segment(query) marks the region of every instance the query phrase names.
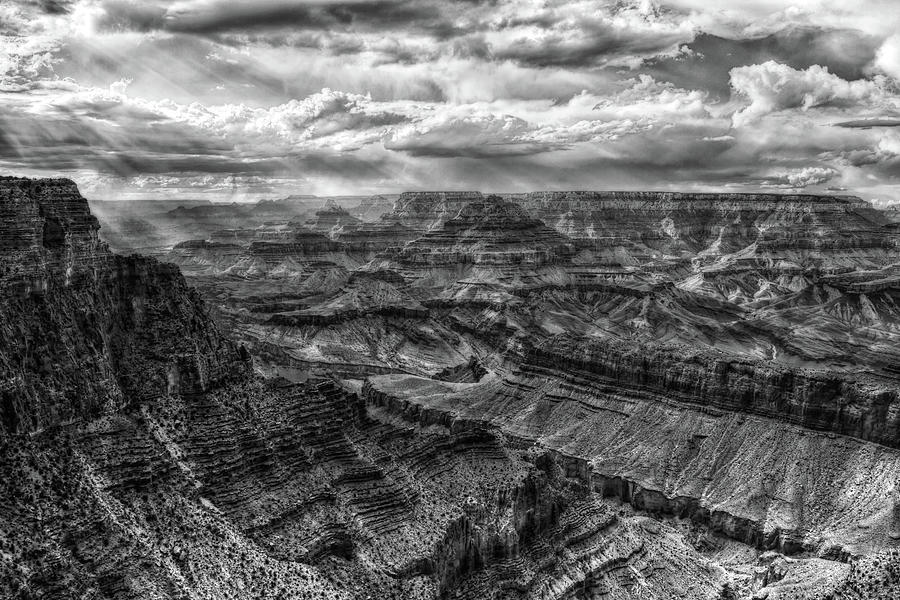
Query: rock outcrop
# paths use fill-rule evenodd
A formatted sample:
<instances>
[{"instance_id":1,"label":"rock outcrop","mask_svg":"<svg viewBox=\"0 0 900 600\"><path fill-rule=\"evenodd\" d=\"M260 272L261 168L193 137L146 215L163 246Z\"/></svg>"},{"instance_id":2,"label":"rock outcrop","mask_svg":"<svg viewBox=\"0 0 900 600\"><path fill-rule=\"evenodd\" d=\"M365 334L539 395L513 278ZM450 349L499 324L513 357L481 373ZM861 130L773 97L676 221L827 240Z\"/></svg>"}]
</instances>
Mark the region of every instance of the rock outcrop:
<instances>
[{"instance_id":1,"label":"rock outcrop","mask_svg":"<svg viewBox=\"0 0 900 600\"><path fill-rule=\"evenodd\" d=\"M545 264L563 261L575 254L571 242L536 219L532 218L517 204L503 200L496 196L490 196L483 200L469 203L462 207L456 216L445 221L441 227L430 231L417 239L406 244L400 252L399 259L407 263L420 263L428 265L448 265L483 264L492 265L519 264L539 266Z\"/></svg>"},{"instance_id":2,"label":"rock outcrop","mask_svg":"<svg viewBox=\"0 0 900 600\"><path fill-rule=\"evenodd\" d=\"M351 216L349 212L335 203L330 199L323 207L316 211L314 218L306 221L305 226L310 229L324 234L330 238L334 238L341 232L345 230L352 230L359 226L361 221L355 217Z\"/></svg>"},{"instance_id":3,"label":"rock outcrop","mask_svg":"<svg viewBox=\"0 0 900 600\"><path fill-rule=\"evenodd\" d=\"M421 234L438 228L446 221L456 217L463 208L472 203L484 200L484 196L479 192L408 192L400 195L395 203L391 212L382 216L382 221L397 222Z\"/></svg>"},{"instance_id":4,"label":"rock outcrop","mask_svg":"<svg viewBox=\"0 0 900 600\"><path fill-rule=\"evenodd\" d=\"M731 253L757 242L760 254L793 251L802 256L815 250L807 259L827 258L830 252L879 251L896 247L896 232L884 215L859 198L843 196L740 194L697 194L634 192L540 192L521 195L516 199L526 210L572 238L584 241L597 248L621 247L647 255L656 253L674 256L697 253L712 247L722 253ZM830 233L825 236L816 233L823 230Z\"/></svg>"},{"instance_id":5,"label":"rock outcrop","mask_svg":"<svg viewBox=\"0 0 900 600\"><path fill-rule=\"evenodd\" d=\"M175 267L148 258L115 256L98 237L98 224L74 184L66 180L0 179L4 269L0 281L0 311L2 318L0 341L0 399L0 434L35 432L70 421L114 412L135 399L166 395L174 386L202 390L215 384L241 364L233 345L216 334L211 319L199 303L199 295L187 286Z\"/></svg>"}]
</instances>

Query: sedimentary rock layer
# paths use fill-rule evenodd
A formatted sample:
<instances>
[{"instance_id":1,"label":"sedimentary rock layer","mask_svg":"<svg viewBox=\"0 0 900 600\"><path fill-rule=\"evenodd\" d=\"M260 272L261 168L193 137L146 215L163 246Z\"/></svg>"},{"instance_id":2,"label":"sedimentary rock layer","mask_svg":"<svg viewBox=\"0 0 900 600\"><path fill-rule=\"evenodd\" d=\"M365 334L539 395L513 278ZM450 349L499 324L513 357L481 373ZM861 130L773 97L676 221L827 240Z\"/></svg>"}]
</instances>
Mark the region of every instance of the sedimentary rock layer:
<instances>
[{"instance_id":1,"label":"sedimentary rock layer","mask_svg":"<svg viewBox=\"0 0 900 600\"><path fill-rule=\"evenodd\" d=\"M96 240L96 226L71 183L58 184L69 192L56 195L18 180L9 184L32 213L10 251L29 256L23 280L41 280L42 286L4 286L4 313L3 352L4 409L0 443L0 500L5 517L0 540L0 594L13 597L182 598L352 598L364 594L382 598L483 597L512 584L523 594L564 598L587 586L624 599L634 585L663 594L686 591L691 598L713 598L726 580L672 525L647 525L646 518L615 510L547 454L508 444L496 428L475 423L415 424L388 410L366 405L352 389L328 380L300 384L256 378L249 369L248 355L219 334L204 305L174 267L138 257L118 258ZM41 233L57 199L68 204L48 248ZM673 557L667 565L651 558L657 553Z\"/></svg>"},{"instance_id":2,"label":"sedimentary rock layer","mask_svg":"<svg viewBox=\"0 0 900 600\"><path fill-rule=\"evenodd\" d=\"M0 211L10 232L1 251L15 268L3 272L2 422L0 441L0 501L8 516L0 538L0 588L12 596L141 598L348 597L692 598L777 597L890 598L898 588L900 519L894 340L895 231L864 203L846 198L557 193L495 199L467 193L406 194L382 220L333 231L325 214L318 233L278 206L212 208L199 215L198 234L169 253L203 289L207 305L170 264L113 254L98 240L96 224L71 182L4 181ZM270 215L247 236L211 240L208 231L240 228L255 213ZM251 368L292 378L261 379ZM219 327L239 335L244 347L229 341Z\"/></svg>"}]
</instances>

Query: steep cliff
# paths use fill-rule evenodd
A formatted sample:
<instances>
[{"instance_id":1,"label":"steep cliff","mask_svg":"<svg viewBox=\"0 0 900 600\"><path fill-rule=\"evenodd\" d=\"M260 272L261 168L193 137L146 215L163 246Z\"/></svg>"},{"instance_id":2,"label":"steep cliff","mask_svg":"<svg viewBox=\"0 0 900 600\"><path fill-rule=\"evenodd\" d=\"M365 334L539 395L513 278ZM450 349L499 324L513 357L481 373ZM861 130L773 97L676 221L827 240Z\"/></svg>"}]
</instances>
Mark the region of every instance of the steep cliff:
<instances>
[{"instance_id":1,"label":"steep cliff","mask_svg":"<svg viewBox=\"0 0 900 600\"><path fill-rule=\"evenodd\" d=\"M658 252L675 256L685 253L696 253L714 247L726 254L758 242L760 254L793 250L802 255L807 251L828 252L862 250L874 251L896 247L896 232L886 217L858 198L831 196L752 194L700 194L633 192L540 192L521 195L515 199L527 210L564 233L596 247L622 246L646 253ZM894 231L893 240L884 237L887 230ZM833 234L825 236L815 233L823 230Z\"/></svg>"},{"instance_id":2,"label":"steep cliff","mask_svg":"<svg viewBox=\"0 0 900 600\"><path fill-rule=\"evenodd\" d=\"M489 264L494 265L513 264L538 265L564 261L575 253L569 240L546 226L541 221L531 217L517 204L505 201L496 196L491 196L481 201L472 202L462 207L456 216L445 221L441 227L432 230L404 246L399 255L400 261L433 265Z\"/></svg>"},{"instance_id":3,"label":"steep cliff","mask_svg":"<svg viewBox=\"0 0 900 600\"><path fill-rule=\"evenodd\" d=\"M114 256L98 238L98 224L73 183L65 180L0 179L0 209L3 237L2 259L5 266L0 281L0 314L2 318L0 341L0 433L32 432L67 422L109 414L138 399L164 396L174 389L201 390L213 387L243 364L233 345L220 336L194 290L190 289L175 268L147 258Z\"/></svg>"}]
</instances>

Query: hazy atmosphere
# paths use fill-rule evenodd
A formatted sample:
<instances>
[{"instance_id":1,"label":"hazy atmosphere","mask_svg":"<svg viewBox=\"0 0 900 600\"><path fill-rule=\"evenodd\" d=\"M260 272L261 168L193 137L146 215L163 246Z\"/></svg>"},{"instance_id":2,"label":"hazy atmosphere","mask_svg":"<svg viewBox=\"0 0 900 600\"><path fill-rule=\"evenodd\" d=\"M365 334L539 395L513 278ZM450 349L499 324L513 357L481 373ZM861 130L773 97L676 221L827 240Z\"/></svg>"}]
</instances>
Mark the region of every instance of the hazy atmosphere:
<instances>
[{"instance_id":1,"label":"hazy atmosphere","mask_svg":"<svg viewBox=\"0 0 900 600\"><path fill-rule=\"evenodd\" d=\"M475 189L512 192L540 189L623 189L844 192L880 202L900 202L895 186L900 167L900 13L894 0L607 1L463 0L194 0L178 2L110 0L5 0L0 7L0 169L16 174L70 176L90 198L178 196L236 200L306 194L369 194L421 189Z\"/></svg>"}]
</instances>

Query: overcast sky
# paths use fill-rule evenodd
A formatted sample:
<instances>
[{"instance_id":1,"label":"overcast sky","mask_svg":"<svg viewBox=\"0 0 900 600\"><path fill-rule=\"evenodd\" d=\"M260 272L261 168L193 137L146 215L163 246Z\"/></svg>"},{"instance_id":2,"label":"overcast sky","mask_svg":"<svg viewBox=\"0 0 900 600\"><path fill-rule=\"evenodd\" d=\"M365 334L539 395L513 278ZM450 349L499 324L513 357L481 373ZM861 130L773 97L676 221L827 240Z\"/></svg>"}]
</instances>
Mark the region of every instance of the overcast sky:
<instances>
[{"instance_id":1,"label":"overcast sky","mask_svg":"<svg viewBox=\"0 0 900 600\"><path fill-rule=\"evenodd\" d=\"M545 189L648 189L843 192L872 200L900 202L900 0L630 0L565 2L544 0L1 0L0 5L0 173L72 176L90 197L211 196L222 200L282 196L290 193L365 194L420 189L540 190Z\"/></svg>"}]
</instances>

